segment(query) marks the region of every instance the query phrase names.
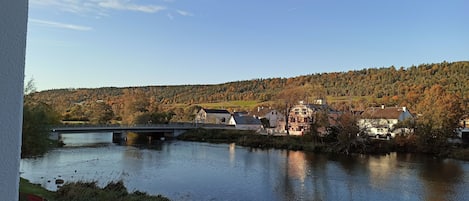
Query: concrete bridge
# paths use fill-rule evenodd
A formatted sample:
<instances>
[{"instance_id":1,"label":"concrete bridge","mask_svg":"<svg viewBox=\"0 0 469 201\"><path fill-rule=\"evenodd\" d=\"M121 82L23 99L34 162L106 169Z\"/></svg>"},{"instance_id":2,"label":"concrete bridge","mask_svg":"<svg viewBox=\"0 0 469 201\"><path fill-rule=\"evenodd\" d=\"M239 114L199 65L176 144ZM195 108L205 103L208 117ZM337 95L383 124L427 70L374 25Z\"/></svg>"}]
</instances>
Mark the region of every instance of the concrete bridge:
<instances>
[{"instance_id":1,"label":"concrete bridge","mask_svg":"<svg viewBox=\"0 0 469 201\"><path fill-rule=\"evenodd\" d=\"M113 141L125 140L128 132L133 132L142 135L152 135L157 134L163 137L176 137L184 133L189 130L197 128L214 129L231 129L233 128L225 125L213 124L205 124L183 123L175 123L171 124L157 124L135 125L65 125L62 127L56 127L51 130L50 139L56 140L60 140L62 134L75 134L98 133L108 133L113 132Z\"/></svg>"}]
</instances>

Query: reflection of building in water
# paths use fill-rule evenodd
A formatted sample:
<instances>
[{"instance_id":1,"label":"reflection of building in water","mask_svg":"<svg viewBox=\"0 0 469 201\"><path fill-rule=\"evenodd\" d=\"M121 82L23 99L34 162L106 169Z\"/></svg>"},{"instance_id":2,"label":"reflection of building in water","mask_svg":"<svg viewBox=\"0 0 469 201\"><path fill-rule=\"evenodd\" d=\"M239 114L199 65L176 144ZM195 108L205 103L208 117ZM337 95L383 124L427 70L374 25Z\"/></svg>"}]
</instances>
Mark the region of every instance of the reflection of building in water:
<instances>
[{"instance_id":1,"label":"reflection of building in water","mask_svg":"<svg viewBox=\"0 0 469 201\"><path fill-rule=\"evenodd\" d=\"M230 145L229 143L229 154L230 166L233 167L235 166L235 150L236 146L235 143L231 143Z\"/></svg>"},{"instance_id":2,"label":"reflection of building in water","mask_svg":"<svg viewBox=\"0 0 469 201\"><path fill-rule=\"evenodd\" d=\"M370 174L370 185L376 188L386 188L386 185L390 183L389 181L392 174L394 168L397 168L397 164L396 153L392 153L384 156L370 156L368 160L368 167Z\"/></svg>"},{"instance_id":3,"label":"reflection of building in water","mask_svg":"<svg viewBox=\"0 0 469 201\"><path fill-rule=\"evenodd\" d=\"M295 178L301 180L299 181L304 182L307 175L307 171L308 167L307 166L307 162L305 157L305 153L300 151L289 151L288 154L288 173L289 177Z\"/></svg>"}]
</instances>

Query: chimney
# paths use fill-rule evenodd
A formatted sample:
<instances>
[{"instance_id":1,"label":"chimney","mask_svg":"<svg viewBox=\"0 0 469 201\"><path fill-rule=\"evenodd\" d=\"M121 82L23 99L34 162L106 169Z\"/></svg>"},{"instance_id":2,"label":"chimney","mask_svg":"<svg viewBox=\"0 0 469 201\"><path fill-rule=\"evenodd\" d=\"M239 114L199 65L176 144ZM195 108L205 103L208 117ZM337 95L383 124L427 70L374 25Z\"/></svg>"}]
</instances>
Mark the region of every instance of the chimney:
<instances>
[{"instance_id":1,"label":"chimney","mask_svg":"<svg viewBox=\"0 0 469 201\"><path fill-rule=\"evenodd\" d=\"M383 103L381 106L381 109L385 109L385 105Z\"/></svg>"}]
</instances>

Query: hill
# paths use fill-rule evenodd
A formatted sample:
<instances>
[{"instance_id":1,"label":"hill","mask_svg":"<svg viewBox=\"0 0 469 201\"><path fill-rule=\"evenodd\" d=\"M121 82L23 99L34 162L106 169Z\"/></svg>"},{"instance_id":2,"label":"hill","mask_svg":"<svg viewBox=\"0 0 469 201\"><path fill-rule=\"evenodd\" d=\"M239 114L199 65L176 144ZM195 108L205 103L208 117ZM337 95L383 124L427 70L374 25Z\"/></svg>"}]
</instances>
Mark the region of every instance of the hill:
<instances>
[{"instance_id":1,"label":"hill","mask_svg":"<svg viewBox=\"0 0 469 201\"><path fill-rule=\"evenodd\" d=\"M97 102L109 106L115 117L124 115L124 111L131 101L134 105L138 98L144 101L143 106L160 111L166 111L171 110L177 114L183 113L191 113L198 108L194 105L209 106L213 103L215 107L228 107L217 103L237 103L230 106L231 109L237 107L250 110L258 104L265 105L275 102L276 96L280 91L288 87L304 85L308 83L323 86L329 101L339 107L345 103L353 107L364 107L372 104L405 105L414 110L419 103L425 91L437 85L442 87L446 92L454 94L461 98L466 107L468 102L469 82L469 61L446 62L398 68L394 67L373 68L344 72L319 73L289 78L278 78L260 79L232 82L214 85L151 86L139 87L129 87L119 88L111 87L91 89L57 89L38 92L30 94L26 97L30 101L47 103L56 109L60 114L65 115L78 107L83 107L82 116L89 118ZM186 114L180 119L190 118L190 114Z\"/></svg>"}]
</instances>

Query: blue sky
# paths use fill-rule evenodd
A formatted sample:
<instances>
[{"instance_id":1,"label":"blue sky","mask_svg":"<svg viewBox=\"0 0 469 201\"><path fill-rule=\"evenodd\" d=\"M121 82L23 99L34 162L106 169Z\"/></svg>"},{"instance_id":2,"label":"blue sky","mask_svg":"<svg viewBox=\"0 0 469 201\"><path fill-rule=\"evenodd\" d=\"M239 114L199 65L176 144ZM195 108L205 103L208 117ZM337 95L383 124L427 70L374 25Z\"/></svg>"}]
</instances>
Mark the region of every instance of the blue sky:
<instances>
[{"instance_id":1,"label":"blue sky","mask_svg":"<svg viewBox=\"0 0 469 201\"><path fill-rule=\"evenodd\" d=\"M289 77L326 72L341 72L365 68L386 67L393 65L397 67L439 62L469 60L469 1L463 0L438 1L428 0L398 0L392 1L358 0L354 1L342 0L194 0L29 0L29 16L26 61L26 81L33 78L39 90L66 88L82 88L193 84L215 84L233 81L277 77Z\"/></svg>"}]
</instances>

